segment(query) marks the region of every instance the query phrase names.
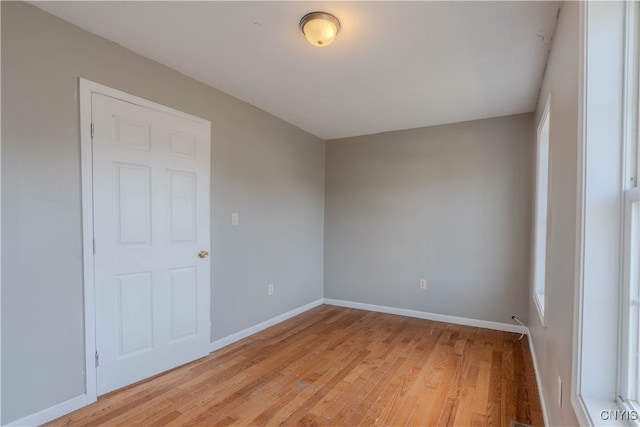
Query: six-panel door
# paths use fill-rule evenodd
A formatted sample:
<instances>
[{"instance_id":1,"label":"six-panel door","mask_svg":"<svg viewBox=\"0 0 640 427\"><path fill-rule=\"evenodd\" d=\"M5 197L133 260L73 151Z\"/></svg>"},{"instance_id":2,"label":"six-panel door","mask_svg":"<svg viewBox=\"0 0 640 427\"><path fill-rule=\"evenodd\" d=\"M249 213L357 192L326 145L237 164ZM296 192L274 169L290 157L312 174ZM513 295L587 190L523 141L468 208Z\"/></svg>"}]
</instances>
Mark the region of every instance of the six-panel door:
<instances>
[{"instance_id":1,"label":"six-panel door","mask_svg":"<svg viewBox=\"0 0 640 427\"><path fill-rule=\"evenodd\" d=\"M94 199L96 343L99 359L97 374L98 395L102 394L183 364L207 354L210 340L210 268L208 258L199 257L200 251L209 251L209 169L210 147L209 125L199 121L143 107L102 95L92 94Z\"/></svg>"}]
</instances>

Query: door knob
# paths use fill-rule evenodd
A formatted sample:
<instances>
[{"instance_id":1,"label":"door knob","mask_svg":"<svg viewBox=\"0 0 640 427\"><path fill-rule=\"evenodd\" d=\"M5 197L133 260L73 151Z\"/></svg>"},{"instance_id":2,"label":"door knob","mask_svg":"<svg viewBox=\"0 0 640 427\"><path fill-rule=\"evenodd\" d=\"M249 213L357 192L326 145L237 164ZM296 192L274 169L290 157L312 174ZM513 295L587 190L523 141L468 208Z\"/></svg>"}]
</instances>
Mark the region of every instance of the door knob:
<instances>
[{"instance_id":1,"label":"door knob","mask_svg":"<svg viewBox=\"0 0 640 427\"><path fill-rule=\"evenodd\" d=\"M198 254L199 258L207 258L209 254L208 251L204 250L200 250Z\"/></svg>"}]
</instances>

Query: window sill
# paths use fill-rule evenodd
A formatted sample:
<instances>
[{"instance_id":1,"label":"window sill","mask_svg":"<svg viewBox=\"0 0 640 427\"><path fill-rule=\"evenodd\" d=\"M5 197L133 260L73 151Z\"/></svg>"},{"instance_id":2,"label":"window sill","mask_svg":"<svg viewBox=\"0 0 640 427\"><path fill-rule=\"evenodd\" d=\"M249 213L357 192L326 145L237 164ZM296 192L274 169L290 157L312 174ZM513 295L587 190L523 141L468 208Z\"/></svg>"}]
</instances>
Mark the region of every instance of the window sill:
<instances>
[{"instance_id":1,"label":"window sill","mask_svg":"<svg viewBox=\"0 0 640 427\"><path fill-rule=\"evenodd\" d=\"M625 409L623 408L614 400L583 396L578 396L571 400L581 425L612 427L626 427L638 425L623 418Z\"/></svg>"}]
</instances>

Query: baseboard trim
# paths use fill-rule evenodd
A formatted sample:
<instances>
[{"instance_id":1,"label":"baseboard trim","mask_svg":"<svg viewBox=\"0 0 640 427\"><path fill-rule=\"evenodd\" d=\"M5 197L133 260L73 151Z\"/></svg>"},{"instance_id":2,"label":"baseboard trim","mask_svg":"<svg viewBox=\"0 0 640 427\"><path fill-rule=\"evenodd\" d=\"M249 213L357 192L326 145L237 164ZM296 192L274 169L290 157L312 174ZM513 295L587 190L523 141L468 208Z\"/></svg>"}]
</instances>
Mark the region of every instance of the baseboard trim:
<instances>
[{"instance_id":1,"label":"baseboard trim","mask_svg":"<svg viewBox=\"0 0 640 427\"><path fill-rule=\"evenodd\" d=\"M8 427L17 427L38 426L40 425L56 419L60 417L83 407L87 405L88 400L86 394L84 394L71 399L38 412L5 425Z\"/></svg>"},{"instance_id":2,"label":"baseboard trim","mask_svg":"<svg viewBox=\"0 0 640 427\"><path fill-rule=\"evenodd\" d=\"M91 403L87 395L84 394L12 422L6 425L6 427L22 427L37 426L48 422L70 413ZM294 309L253 326L221 339L215 341L210 344L210 351L214 351L225 346L289 319L297 315L319 306L323 304L323 298Z\"/></svg>"},{"instance_id":3,"label":"baseboard trim","mask_svg":"<svg viewBox=\"0 0 640 427\"><path fill-rule=\"evenodd\" d=\"M284 321L319 306L323 304L324 300L322 298L315 301L282 314L245 329L223 338L213 341L210 346L210 352L212 352L238 341Z\"/></svg>"},{"instance_id":4,"label":"baseboard trim","mask_svg":"<svg viewBox=\"0 0 640 427\"><path fill-rule=\"evenodd\" d=\"M550 425L548 417L548 414L544 397L541 379L540 372L538 366L536 355L534 348L533 340L529 332L528 335L528 341L534 369L538 391L543 417L543 420L545 427Z\"/></svg>"},{"instance_id":5,"label":"baseboard trim","mask_svg":"<svg viewBox=\"0 0 640 427\"><path fill-rule=\"evenodd\" d=\"M515 333L528 333L528 329L517 325L473 319L414 310L406 309L362 303L342 300L330 299L324 298L324 304L359 309L398 315L417 318L436 321L463 325Z\"/></svg>"},{"instance_id":6,"label":"baseboard trim","mask_svg":"<svg viewBox=\"0 0 640 427\"><path fill-rule=\"evenodd\" d=\"M279 315L233 334L210 343L210 353L298 315L324 304L385 313L436 321L463 325L510 332L530 334L528 328L523 328L518 325L513 325L496 322L473 319L427 312L341 300L322 298ZM53 420L90 404L87 394L84 394L10 423L5 426L14 427L37 426ZM529 340L531 353L540 397L545 426L549 425L547 415L533 343Z\"/></svg>"}]
</instances>

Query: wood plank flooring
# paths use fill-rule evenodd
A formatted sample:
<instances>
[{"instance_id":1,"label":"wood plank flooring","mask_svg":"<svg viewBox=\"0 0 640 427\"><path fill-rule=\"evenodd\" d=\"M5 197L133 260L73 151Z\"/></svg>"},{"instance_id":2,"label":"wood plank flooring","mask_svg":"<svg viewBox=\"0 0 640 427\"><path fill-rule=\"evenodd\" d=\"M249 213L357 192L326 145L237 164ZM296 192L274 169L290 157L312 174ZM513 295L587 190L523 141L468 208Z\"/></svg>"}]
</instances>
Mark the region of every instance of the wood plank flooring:
<instances>
[{"instance_id":1,"label":"wood plank flooring","mask_svg":"<svg viewBox=\"0 0 640 427\"><path fill-rule=\"evenodd\" d=\"M235 425L338 426L364 425L413 426L508 426L511 420L535 426L543 426L539 399L527 339L519 340L516 334L359 310L323 305L215 352L208 356L166 373L101 397L97 402L48 424L52 426L217 426Z\"/></svg>"}]
</instances>

